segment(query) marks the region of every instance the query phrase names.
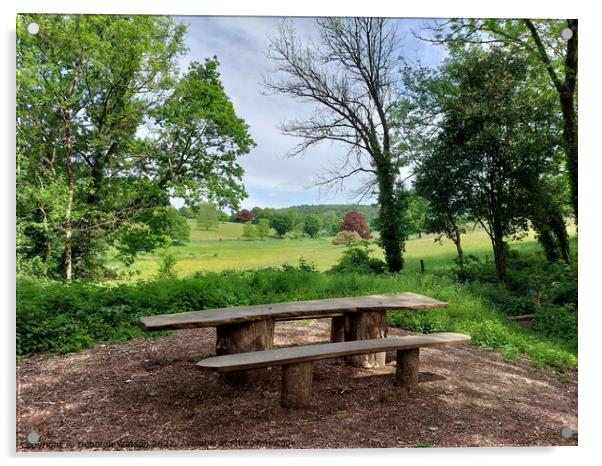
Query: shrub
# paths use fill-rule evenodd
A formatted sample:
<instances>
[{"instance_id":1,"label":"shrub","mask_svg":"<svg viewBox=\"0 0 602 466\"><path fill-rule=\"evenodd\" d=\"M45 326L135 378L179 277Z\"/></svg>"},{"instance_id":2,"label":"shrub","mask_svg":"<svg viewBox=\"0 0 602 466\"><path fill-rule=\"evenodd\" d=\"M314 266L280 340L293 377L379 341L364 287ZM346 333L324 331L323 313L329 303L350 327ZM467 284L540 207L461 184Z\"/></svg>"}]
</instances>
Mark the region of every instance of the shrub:
<instances>
[{"instance_id":1,"label":"shrub","mask_svg":"<svg viewBox=\"0 0 602 466\"><path fill-rule=\"evenodd\" d=\"M332 241L332 244L339 245L343 244L345 245L349 245L361 242L362 240L358 233L354 231L348 231L344 230L339 232Z\"/></svg>"},{"instance_id":2,"label":"shrub","mask_svg":"<svg viewBox=\"0 0 602 466\"><path fill-rule=\"evenodd\" d=\"M159 253L160 260L158 274L159 278L172 278L176 276L174 269L177 262L177 255L172 251L166 248Z\"/></svg>"},{"instance_id":3,"label":"shrub","mask_svg":"<svg viewBox=\"0 0 602 466\"><path fill-rule=\"evenodd\" d=\"M540 307L536 312L533 322L533 329L544 335L561 339L566 341L572 346L576 348L578 335L578 317L574 306L569 304L562 306L549 305Z\"/></svg>"},{"instance_id":4,"label":"shrub","mask_svg":"<svg viewBox=\"0 0 602 466\"><path fill-rule=\"evenodd\" d=\"M246 239L252 240L257 238L259 236L258 233L256 226L250 222L244 223L242 237Z\"/></svg>"},{"instance_id":5,"label":"shrub","mask_svg":"<svg viewBox=\"0 0 602 466\"><path fill-rule=\"evenodd\" d=\"M269 235L270 226L269 224L269 220L266 218L260 218L257 222L256 226L257 232L257 234L262 240Z\"/></svg>"},{"instance_id":6,"label":"shrub","mask_svg":"<svg viewBox=\"0 0 602 466\"><path fill-rule=\"evenodd\" d=\"M371 256L372 251L366 244L362 247L349 246L344 252L340 260L330 270L331 273L349 273L372 274L383 274L386 270L386 262Z\"/></svg>"}]
</instances>

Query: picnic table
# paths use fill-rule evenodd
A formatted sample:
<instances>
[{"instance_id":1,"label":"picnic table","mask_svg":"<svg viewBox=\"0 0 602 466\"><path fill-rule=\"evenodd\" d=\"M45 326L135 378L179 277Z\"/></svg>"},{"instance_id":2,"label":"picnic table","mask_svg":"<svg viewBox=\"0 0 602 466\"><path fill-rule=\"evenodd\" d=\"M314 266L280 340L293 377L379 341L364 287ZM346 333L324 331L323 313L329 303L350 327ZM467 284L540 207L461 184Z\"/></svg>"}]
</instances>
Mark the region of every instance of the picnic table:
<instances>
[{"instance_id":1,"label":"picnic table","mask_svg":"<svg viewBox=\"0 0 602 466\"><path fill-rule=\"evenodd\" d=\"M216 327L216 356L273 349L274 322L304 319L331 318L331 342L337 342L385 338L387 329L386 316L387 311L397 311L446 307L447 303L432 298L409 292L388 295L377 295L331 299L300 301L224 308L142 317L139 322L142 328L146 330L186 329L202 327ZM224 374L224 382L231 384L243 384L265 379L268 375L268 367ZM351 362L357 366L367 368L384 368L386 352L350 356Z\"/></svg>"}]
</instances>

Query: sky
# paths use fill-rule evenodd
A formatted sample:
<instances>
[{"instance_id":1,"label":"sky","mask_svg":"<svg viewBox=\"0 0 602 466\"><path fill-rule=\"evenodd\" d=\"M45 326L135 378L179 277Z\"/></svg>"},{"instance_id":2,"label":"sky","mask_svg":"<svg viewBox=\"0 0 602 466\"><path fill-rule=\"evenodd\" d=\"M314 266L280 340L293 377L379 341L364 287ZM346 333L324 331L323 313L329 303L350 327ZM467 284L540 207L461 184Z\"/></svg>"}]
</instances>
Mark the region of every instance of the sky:
<instances>
[{"instance_id":1,"label":"sky","mask_svg":"<svg viewBox=\"0 0 602 466\"><path fill-rule=\"evenodd\" d=\"M275 34L281 18L271 17L177 17L176 20L187 25L188 29L186 41L188 51L180 62L181 70L185 71L191 61L202 61L206 58L217 56L220 63L219 69L225 91L233 103L238 116L244 119L249 126L251 135L257 145L250 153L240 158L239 162L245 170L243 182L249 195L240 205L249 209L255 206L276 208L302 204L324 204L351 203L358 200L353 193L361 184L361 179L349 179L340 190L326 190L313 186L318 177L328 171L345 152L345 147L340 143L324 142L293 158L286 156L300 140L280 133L278 126L283 121L307 116L312 113L313 104L305 103L283 95L267 95L263 86L264 78L274 72L267 56L268 39ZM423 65L436 66L445 55L442 49L415 38L411 33L425 24L425 20L400 20L395 20L403 40L400 54L414 61L419 60ZM288 18L302 37L317 38L317 32L314 18Z\"/></svg>"}]
</instances>

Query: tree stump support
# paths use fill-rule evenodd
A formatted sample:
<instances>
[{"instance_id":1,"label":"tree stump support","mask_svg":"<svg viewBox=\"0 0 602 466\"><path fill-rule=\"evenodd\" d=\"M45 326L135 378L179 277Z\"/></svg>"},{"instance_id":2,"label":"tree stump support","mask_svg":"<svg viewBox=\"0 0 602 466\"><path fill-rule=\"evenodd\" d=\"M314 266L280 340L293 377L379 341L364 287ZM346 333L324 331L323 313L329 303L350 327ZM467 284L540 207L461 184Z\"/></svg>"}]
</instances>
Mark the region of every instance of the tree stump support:
<instances>
[{"instance_id":1,"label":"tree stump support","mask_svg":"<svg viewBox=\"0 0 602 466\"><path fill-rule=\"evenodd\" d=\"M282 366L282 379L281 402L281 406L285 408L297 409L309 407L311 405L313 372L312 369L312 362L303 362L301 363L288 364Z\"/></svg>"},{"instance_id":2,"label":"tree stump support","mask_svg":"<svg viewBox=\"0 0 602 466\"><path fill-rule=\"evenodd\" d=\"M419 378L419 348L404 350L398 350L396 360L396 385L397 385L409 391L413 390L418 386Z\"/></svg>"},{"instance_id":3,"label":"tree stump support","mask_svg":"<svg viewBox=\"0 0 602 466\"><path fill-rule=\"evenodd\" d=\"M273 345L274 327L274 319L265 319L233 324L221 325L217 327L216 346L216 356L272 349ZM250 385L256 382L269 379L270 368L261 368L220 374L221 381L227 384L235 386L240 385Z\"/></svg>"},{"instance_id":4,"label":"tree stump support","mask_svg":"<svg viewBox=\"0 0 602 466\"><path fill-rule=\"evenodd\" d=\"M348 314L349 325L345 329L345 341L350 341L367 339L386 338L387 328L386 311L367 311ZM369 368L384 368L386 353L382 352L355 356L351 356L346 360L356 367Z\"/></svg>"},{"instance_id":5,"label":"tree stump support","mask_svg":"<svg viewBox=\"0 0 602 466\"><path fill-rule=\"evenodd\" d=\"M331 334L330 341L334 343L337 342L341 342L345 341L345 324L346 320L345 316L331 317Z\"/></svg>"}]
</instances>

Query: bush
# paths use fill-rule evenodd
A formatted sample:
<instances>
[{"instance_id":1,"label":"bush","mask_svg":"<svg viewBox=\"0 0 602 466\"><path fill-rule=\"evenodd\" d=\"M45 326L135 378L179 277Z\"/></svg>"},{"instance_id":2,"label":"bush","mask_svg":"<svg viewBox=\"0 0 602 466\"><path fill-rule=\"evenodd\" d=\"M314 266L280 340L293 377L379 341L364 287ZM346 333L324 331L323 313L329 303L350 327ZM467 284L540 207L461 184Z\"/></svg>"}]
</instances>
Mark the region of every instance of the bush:
<instances>
[{"instance_id":1,"label":"bush","mask_svg":"<svg viewBox=\"0 0 602 466\"><path fill-rule=\"evenodd\" d=\"M358 243L362 241L362 239L357 232L344 230L339 232L332 241L332 244L337 245L342 245L340 244L349 245Z\"/></svg>"},{"instance_id":2,"label":"bush","mask_svg":"<svg viewBox=\"0 0 602 466\"><path fill-rule=\"evenodd\" d=\"M161 278L172 278L176 276L174 269L177 262L177 255L172 251L166 248L159 253L160 261L158 275Z\"/></svg>"},{"instance_id":3,"label":"bush","mask_svg":"<svg viewBox=\"0 0 602 466\"><path fill-rule=\"evenodd\" d=\"M340 260L331 268L329 272L334 273L349 273L372 274L381 274L385 272L387 268L385 262L379 259L372 257L372 251L366 243L363 247L349 246L344 252Z\"/></svg>"},{"instance_id":4,"label":"bush","mask_svg":"<svg viewBox=\"0 0 602 466\"><path fill-rule=\"evenodd\" d=\"M533 323L533 329L542 334L551 337L557 338L566 341L573 347L577 348L578 330L578 316L573 305L567 305L563 306L542 306L536 311Z\"/></svg>"},{"instance_id":5,"label":"bush","mask_svg":"<svg viewBox=\"0 0 602 466\"><path fill-rule=\"evenodd\" d=\"M509 358L525 353L534 363L549 365L560 369L575 368L577 364L576 340L568 344L563 332L576 338L576 315L572 307L567 306L561 314L559 308L542 308L535 322L537 332L522 328L497 311L490 301L494 297L501 299L504 291L497 285L480 286L456 283L451 277L441 274L401 274L320 273L311 265L302 259L297 266L246 271L200 272L189 278L164 278L110 286L77 282L68 285L58 282L17 278L16 303L16 326L17 354L44 353L60 353L80 350L99 343L117 343L139 336L165 334L161 332L146 333L136 325L138 318L144 316L232 306L344 297L410 291L449 302L449 308L388 313L389 324L420 332L454 331L471 335L472 343L496 349Z\"/></svg>"}]
</instances>

